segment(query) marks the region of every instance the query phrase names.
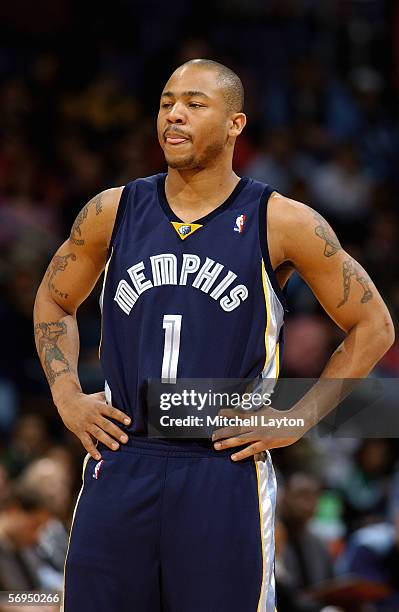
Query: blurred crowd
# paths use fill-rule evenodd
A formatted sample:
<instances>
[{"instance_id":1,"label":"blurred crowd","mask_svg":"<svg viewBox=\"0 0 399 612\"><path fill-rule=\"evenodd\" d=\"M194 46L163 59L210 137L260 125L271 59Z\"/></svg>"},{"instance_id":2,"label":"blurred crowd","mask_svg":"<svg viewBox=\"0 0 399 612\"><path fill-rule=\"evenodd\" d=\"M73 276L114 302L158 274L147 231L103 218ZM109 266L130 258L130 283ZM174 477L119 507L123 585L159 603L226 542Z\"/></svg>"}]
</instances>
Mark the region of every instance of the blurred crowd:
<instances>
[{"instance_id":1,"label":"blurred crowd","mask_svg":"<svg viewBox=\"0 0 399 612\"><path fill-rule=\"evenodd\" d=\"M346 250L365 266L388 304L395 323L398 319L399 163L399 2L385 0L215 0L210 4L177 0L165 7L155 0L117 0L102 7L89 2L43 0L39 3L18 2L1 7L0 82L0 322L3 341L0 356L0 589L44 587L63 588L63 566L74 502L80 485L82 451L76 439L61 425L34 348L31 316L35 293L53 252L64 241L81 206L100 190L166 169L156 138L155 122L159 94L172 69L194 56L216 59L236 70L244 82L249 124L236 146L235 167L237 173L263 180L286 195L310 204L331 222ZM386 588L376 609L399 610L399 446L395 440L307 439L273 454L279 481L276 572L282 611L317 611L323 606L310 593L315 584L342 575L382 583ZM317 377L343 335L324 313L303 281L297 275L288 283L289 310L282 375L296 377ZM100 322L98 286L78 313L81 342L79 373L85 392L96 392L104 387L97 355ZM399 377L399 343L394 345L372 375L379 377Z\"/></svg>"}]
</instances>

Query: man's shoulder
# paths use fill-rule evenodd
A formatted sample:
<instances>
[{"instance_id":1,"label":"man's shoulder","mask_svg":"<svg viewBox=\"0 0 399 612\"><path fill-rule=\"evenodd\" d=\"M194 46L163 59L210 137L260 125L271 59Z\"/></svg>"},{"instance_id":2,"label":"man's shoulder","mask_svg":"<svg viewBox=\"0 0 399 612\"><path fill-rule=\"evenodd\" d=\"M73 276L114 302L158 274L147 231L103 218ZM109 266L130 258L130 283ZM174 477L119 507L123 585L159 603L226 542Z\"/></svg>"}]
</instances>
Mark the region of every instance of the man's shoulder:
<instances>
[{"instance_id":1,"label":"man's shoulder","mask_svg":"<svg viewBox=\"0 0 399 612\"><path fill-rule=\"evenodd\" d=\"M276 266L289 259L300 251L306 250L309 239L313 236L315 224L320 223L325 224L324 220L317 212L307 205L303 203L292 199L274 190L270 195L268 207L267 224L269 240L269 247L273 253L273 259Z\"/></svg>"},{"instance_id":2,"label":"man's shoulder","mask_svg":"<svg viewBox=\"0 0 399 612\"><path fill-rule=\"evenodd\" d=\"M316 222L325 222L321 215L315 210L306 204L288 197L274 190L270 197L269 203L268 224L276 231L280 231L285 235L293 233L295 235L307 226L313 227Z\"/></svg>"}]
</instances>

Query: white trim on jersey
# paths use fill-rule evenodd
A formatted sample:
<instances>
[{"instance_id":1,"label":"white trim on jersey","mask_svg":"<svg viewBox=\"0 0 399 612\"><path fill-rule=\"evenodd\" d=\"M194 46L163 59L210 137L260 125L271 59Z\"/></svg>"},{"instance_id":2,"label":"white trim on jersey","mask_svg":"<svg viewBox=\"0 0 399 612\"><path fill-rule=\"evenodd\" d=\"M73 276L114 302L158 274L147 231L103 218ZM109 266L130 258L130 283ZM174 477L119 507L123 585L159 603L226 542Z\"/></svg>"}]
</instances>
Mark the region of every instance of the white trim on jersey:
<instances>
[{"instance_id":1,"label":"white trim on jersey","mask_svg":"<svg viewBox=\"0 0 399 612\"><path fill-rule=\"evenodd\" d=\"M275 512L277 484L271 458L269 451L266 451L266 457L263 461L255 458L255 462L258 484L258 492L261 540L263 565L261 590L258 603L257 612L275 612L275 589L274 566L275 544L274 527L275 529Z\"/></svg>"},{"instance_id":2,"label":"white trim on jersey","mask_svg":"<svg viewBox=\"0 0 399 612\"><path fill-rule=\"evenodd\" d=\"M267 319L265 333L265 344L266 358L262 373L262 378L268 378L277 379L279 374L279 345L278 343L280 331L283 324L284 316L284 309L273 288L265 268L263 260L262 261L262 278L266 308L266 313Z\"/></svg>"}]
</instances>

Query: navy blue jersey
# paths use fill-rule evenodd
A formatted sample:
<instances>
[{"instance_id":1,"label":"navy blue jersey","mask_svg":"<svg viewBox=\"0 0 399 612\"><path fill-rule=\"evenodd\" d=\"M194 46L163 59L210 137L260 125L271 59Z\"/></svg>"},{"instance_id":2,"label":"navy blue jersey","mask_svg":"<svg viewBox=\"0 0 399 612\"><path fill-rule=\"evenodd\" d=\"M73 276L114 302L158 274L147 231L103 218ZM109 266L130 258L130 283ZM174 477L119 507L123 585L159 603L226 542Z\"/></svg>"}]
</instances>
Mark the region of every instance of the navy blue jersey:
<instances>
[{"instance_id":1,"label":"navy blue jersey","mask_svg":"<svg viewBox=\"0 0 399 612\"><path fill-rule=\"evenodd\" d=\"M165 173L130 182L123 190L112 235L101 296L102 314L102 339L100 345L100 357L106 384L107 399L132 417L131 433L142 434L146 432L146 384L148 379L161 379L165 382L175 382L177 378L235 378L278 377L280 340L284 311L284 298L271 268L267 246L266 211L272 187L248 178L242 178L226 201L209 214L193 223L185 223L174 214L167 201L165 193Z\"/></svg>"}]
</instances>

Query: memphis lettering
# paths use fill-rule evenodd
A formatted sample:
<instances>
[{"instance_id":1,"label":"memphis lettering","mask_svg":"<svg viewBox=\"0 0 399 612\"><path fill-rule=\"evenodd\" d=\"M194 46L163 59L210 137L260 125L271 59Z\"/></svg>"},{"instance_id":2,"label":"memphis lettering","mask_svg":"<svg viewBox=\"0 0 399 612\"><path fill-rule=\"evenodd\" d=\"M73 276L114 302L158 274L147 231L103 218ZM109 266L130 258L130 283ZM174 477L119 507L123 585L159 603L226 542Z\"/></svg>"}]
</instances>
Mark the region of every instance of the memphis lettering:
<instances>
[{"instance_id":1,"label":"memphis lettering","mask_svg":"<svg viewBox=\"0 0 399 612\"><path fill-rule=\"evenodd\" d=\"M176 255L169 253L156 255L151 256L146 266L143 260L127 269L131 281L130 283L123 279L119 282L114 299L122 310L128 315L141 295L146 291L164 285L172 285L189 286L208 294L213 300L217 301L224 311L230 312L239 307L248 296L248 288L242 284L236 284L232 286L237 277L236 273L225 269L224 265L207 257L203 263L200 257L194 254L183 254L179 264Z\"/></svg>"}]
</instances>

